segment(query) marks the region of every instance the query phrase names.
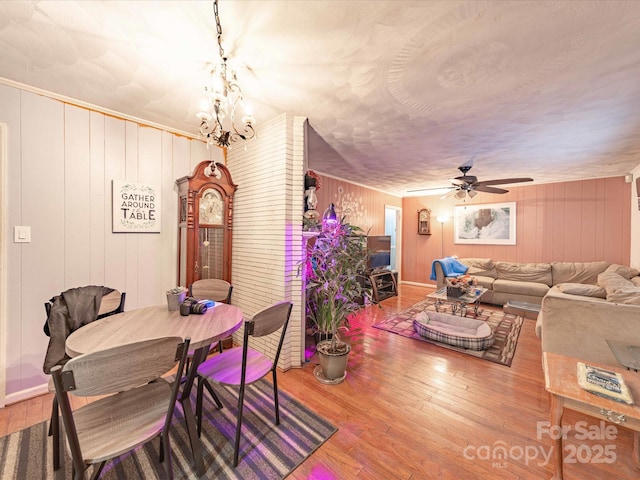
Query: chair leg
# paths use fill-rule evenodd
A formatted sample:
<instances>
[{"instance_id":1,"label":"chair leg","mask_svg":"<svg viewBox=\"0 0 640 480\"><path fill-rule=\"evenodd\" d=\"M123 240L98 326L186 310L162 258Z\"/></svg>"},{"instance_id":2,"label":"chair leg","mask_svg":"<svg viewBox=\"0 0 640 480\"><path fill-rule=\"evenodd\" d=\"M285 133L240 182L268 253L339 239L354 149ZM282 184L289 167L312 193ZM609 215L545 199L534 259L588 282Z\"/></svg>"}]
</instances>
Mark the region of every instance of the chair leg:
<instances>
[{"instance_id":1,"label":"chair leg","mask_svg":"<svg viewBox=\"0 0 640 480\"><path fill-rule=\"evenodd\" d=\"M99 477L106 463L106 461L102 461L99 466L95 466L94 469L93 473L91 476L91 480L97 480ZM82 477L80 477L84 479L84 473L83 471Z\"/></svg>"},{"instance_id":2,"label":"chair leg","mask_svg":"<svg viewBox=\"0 0 640 480\"><path fill-rule=\"evenodd\" d=\"M199 382L204 380L204 387L206 387L213 399L219 409L223 409L223 406L215 392L209 382L201 378L200 377Z\"/></svg>"},{"instance_id":3,"label":"chair leg","mask_svg":"<svg viewBox=\"0 0 640 480\"><path fill-rule=\"evenodd\" d=\"M198 437L202 436L201 435L202 417L203 413L202 409L203 397L203 387L205 380L199 376L198 381L197 390L196 407L197 429Z\"/></svg>"},{"instance_id":4,"label":"chair leg","mask_svg":"<svg viewBox=\"0 0 640 480\"><path fill-rule=\"evenodd\" d=\"M52 411L51 415L49 433L52 437L52 446L53 468L56 472L60 467L60 419L59 414L58 403L57 398L54 397L52 404Z\"/></svg>"},{"instance_id":5,"label":"chair leg","mask_svg":"<svg viewBox=\"0 0 640 480\"><path fill-rule=\"evenodd\" d=\"M236 433L234 455L234 467L238 466L239 451L240 441L242 422L243 409L244 393L244 385L241 385L239 393L238 404L237 424Z\"/></svg>"},{"instance_id":6,"label":"chair leg","mask_svg":"<svg viewBox=\"0 0 640 480\"><path fill-rule=\"evenodd\" d=\"M173 479L173 473L172 460L170 446L169 431L162 435L162 441L161 445L163 445L166 452L166 460L167 460L166 464L168 479L171 480Z\"/></svg>"},{"instance_id":7,"label":"chair leg","mask_svg":"<svg viewBox=\"0 0 640 480\"><path fill-rule=\"evenodd\" d=\"M278 425L280 424L279 411L279 401L278 394L277 379L275 366L272 371L273 375L273 382L274 396L275 418L275 424Z\"/></svg>"}]
</instances>

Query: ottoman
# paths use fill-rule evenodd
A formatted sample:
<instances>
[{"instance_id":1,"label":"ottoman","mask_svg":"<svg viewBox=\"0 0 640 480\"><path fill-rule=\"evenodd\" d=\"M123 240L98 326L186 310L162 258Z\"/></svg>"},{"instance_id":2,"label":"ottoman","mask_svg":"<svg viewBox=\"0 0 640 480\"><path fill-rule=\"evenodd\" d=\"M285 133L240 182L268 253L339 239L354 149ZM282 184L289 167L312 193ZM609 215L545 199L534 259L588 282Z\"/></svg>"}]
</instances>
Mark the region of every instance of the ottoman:
<instances>
[{"instance_id":1,"label":"ottoman","mask_svg":"<svg viewBox=\"0 0 640 480\"><path fill-rule=\"evenodd\" d=\"M443 313L428 311L430 312L420 312L414 317L413 324L414 330L421 336L428 339L446 344L476 351L485 350L489 348L493 345L495 338L494 333L490 326L484 321Z\"/></svg>"}]
</instances>

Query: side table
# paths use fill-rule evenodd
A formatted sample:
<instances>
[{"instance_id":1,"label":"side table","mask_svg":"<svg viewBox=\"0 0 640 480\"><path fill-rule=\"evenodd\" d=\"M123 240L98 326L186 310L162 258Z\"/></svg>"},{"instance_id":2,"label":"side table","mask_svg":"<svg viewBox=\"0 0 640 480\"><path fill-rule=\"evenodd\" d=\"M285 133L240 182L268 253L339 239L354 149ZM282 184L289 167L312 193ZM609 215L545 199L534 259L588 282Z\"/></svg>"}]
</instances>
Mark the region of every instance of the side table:
<instances>
[{"instance_id":1,"label":"side table","mask_svg":"<svg viewBox=\"0 0 640 480\"><path fill-rule=\"evenodd\" d=\"M578 385L577 372L577 364L580 359L565 356L548 352L543 352L543 364L545 379L545 389L550 393L550 427L561 427L563 414L565 408L573 410L626 427L634 431L634 439L632 461L637 469L640 465L640 408L635 405L629 405L592 394L583 389ZM589 364L622 374L635 400L640 402L640 377L622 369L589 362L585 362ZM553 461L555 469L553 479L563 480L563 454L562 435L557 435L555 441L553 452Z\"/></svg>"}]
</instances>

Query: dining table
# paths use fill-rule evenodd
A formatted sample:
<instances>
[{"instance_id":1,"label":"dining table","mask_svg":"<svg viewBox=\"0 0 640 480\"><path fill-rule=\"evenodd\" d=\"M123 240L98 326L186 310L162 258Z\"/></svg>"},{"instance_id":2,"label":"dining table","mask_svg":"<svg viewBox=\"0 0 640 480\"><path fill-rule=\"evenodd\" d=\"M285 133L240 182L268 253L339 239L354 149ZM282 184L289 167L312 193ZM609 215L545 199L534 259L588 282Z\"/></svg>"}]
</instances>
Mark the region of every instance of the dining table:
<instances>
[{"instance_id":1,"label":"dining table","mask_svg":"<svg viewBox=\"0 0 640 480\"><path fill-rule=\"evenodd\" d=\"M179 311L169 311L167 305L150 306L127 311L104 318L79 328L66 338L65 351L71 357L144 340L168 336L176 336L184 339L190 338L190 349L194 351L184 382L179 400L181 404L190 441L197 474L201 476L205 473L202 446L197 434L195 417L190 400L190 395L199 365L207 358L210 346L227 337L240 328L243 320L243 313L237 306L216 302L215 306L209 308L202 314L181 315Z\"/></svg>"}]
</instances>

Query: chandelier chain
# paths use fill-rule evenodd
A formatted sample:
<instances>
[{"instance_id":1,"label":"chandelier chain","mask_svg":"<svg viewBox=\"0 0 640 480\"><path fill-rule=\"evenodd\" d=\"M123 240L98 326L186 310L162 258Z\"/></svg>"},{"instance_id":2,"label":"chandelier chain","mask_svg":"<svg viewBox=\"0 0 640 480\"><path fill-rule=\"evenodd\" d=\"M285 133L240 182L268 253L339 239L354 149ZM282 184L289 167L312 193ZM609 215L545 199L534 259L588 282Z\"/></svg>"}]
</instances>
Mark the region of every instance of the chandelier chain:
<instances>
[{"instance_id":1,"label":"chandelier chain","mask_svg":"<svg viewBox=\"0 0 640 480\"><path fill-rule=\"evenodd\" d=\"M222 46L222 29L218 11L218 0L215 0L213 6L217 32L217 38L219 49L220 56L224 61L225 57L224 50Z\"/></svg>"}]
</instances>

